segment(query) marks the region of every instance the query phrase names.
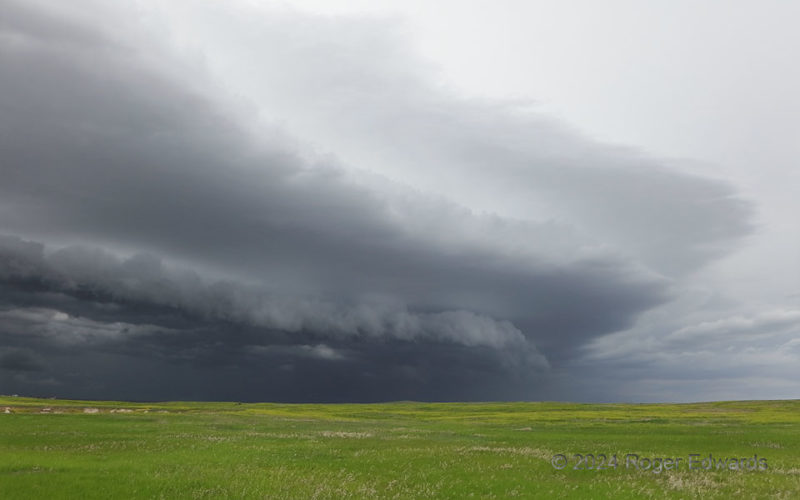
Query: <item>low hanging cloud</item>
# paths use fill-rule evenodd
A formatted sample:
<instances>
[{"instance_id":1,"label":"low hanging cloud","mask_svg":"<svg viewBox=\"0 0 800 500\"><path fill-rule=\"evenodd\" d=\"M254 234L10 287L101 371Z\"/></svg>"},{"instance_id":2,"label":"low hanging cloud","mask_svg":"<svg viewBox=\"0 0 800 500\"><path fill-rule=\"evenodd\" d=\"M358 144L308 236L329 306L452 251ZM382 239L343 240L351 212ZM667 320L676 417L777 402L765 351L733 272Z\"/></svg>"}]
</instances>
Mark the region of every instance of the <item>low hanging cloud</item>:
<instances>
[{"instance_id":1,"label":"low hanging cloud","mask_svg":"<svg viewBox=\"0 0 800 500\"><path fill-rule=\"evenodd\" d=\"M17 352L42 352L42 385L96 397L171 397L321 400L533 398L547 370L561 366L595 338L631 327L640 314L671 299L674 281L709 262L750 231L750 207L725 183L678 172L638 153L596 144L550 120L505 104L471 100L445 92L384 22L320 18L284 9L208 3L157 5L124 6L87 2L84 11L54 3L0 0L4 13L0 28L0 153L0 290L0 340ZM18 386L33 392L38 379L20 376ZM159 375L175 381L172 388L159 386ZM82 365L71 371L69 356Z\"/></svg>"},{"instance_id":2,"label":"low hanging cloud","mask_svg":"<svg viewBox=\"0 0 800 500\"><path fill-rule=\"evenodd\" d=\"M355 338L367 339L430 340L528 353L531 367L547 367L547 362L517 328L507 321L500 321L464 310L444 311L433 313L414 313L399 305L375 300L349 306L311 297L279 296L229 281L207 283L194 272L166 269L156 256L141 253L124 260L98 248L70 247L57 250L46 256L42 244L0 235L0 279L24 291L25 285L35 284L40 287L39 293L55 293L106 305L168 308L199 321L222 321L289 333L310 332L321 338L344 340ZM51 312L45 324L64 323L63 328L77 334L86 331L88 335L104 337L120 334L119 324L111 324L109 330L66 322L69 316L61 312ZM1 317L4 322L25 318L26 314L19 312ZM132 328L127 333L136 334Z\"/></svg>"}]
</instances>

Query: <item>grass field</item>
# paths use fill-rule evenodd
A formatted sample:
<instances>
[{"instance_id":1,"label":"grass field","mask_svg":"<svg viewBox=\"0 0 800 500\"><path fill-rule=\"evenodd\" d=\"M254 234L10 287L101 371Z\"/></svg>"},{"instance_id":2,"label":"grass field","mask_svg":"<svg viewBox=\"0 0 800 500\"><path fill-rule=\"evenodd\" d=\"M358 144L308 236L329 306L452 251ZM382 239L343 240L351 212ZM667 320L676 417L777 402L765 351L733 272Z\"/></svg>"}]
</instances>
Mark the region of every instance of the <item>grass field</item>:
<instances>
[{"instance_id":1,"label":"grass field","mask_svg":"<svg viewBox=\"0 0 800 500\"><path fill-rule=\"evenodd\" d=\"M314 405L211 403L138 403L50 400L0 396L0 498L300 498L800 498L800 401L725 402L692 404L602 405L555 403L417 403ZM581 470L575 470L576 454L606 454L606 469L596 470L587 458ZM644 462L643 458L682 458L669 470L657 461ZM554 454L564 454L569 464L559 471L550 463ZM726 462L717 468L718 459L749 459L755 456L763 462ZM708 471L703 466L710 453L716 462ZM617 468L607 465L616 453ZM698 454L690 471L690 454ZM636 465L627 454L639 455Z\"/></svg>"}]
</instances>

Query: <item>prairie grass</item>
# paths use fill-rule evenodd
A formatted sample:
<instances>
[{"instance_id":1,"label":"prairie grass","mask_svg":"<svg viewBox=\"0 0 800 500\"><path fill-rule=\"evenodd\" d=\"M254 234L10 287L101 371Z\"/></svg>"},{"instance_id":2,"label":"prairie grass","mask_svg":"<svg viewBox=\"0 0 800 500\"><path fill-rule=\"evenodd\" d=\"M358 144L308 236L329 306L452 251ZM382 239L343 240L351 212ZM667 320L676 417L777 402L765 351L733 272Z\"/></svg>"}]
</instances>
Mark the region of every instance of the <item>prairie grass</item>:
<instances>
[{"instance_id":1,"label":"prairie grass","mask_svg":"<svg viewBox=\"0 0 800 500\"><path fill-rule=\"evenodd\" d=\"M54 400L0 396L0 498L126 498L263 498L286 499L399 498L800 498L800 401L749 401L684 404L460 403L316 404L254 404L187 402L148 403ZM644 457L688 457L691 453L718 458L766 458L767 470L690 470L685 466L657 473L623 466L629 452ZM617 455L618 467L604 470L573 470L575 453ZM571 463L561 471L554 468L549 459L558 452L568 457Z\"/></svg>"}]
</instances>

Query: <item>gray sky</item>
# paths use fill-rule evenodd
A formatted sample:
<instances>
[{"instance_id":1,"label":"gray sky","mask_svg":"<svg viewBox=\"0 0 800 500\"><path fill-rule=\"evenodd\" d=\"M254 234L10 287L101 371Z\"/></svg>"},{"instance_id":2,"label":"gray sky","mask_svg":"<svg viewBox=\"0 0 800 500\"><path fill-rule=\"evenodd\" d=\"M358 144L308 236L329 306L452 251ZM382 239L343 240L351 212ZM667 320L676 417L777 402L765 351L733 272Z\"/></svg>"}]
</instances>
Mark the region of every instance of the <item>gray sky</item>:
<instances>
[{"instance_id":1,"label":"gray sky","mask_svg":"<svg viewBox=\"0 0 800 500\"><path fill-rule=\"evenodd\" d=\"M667 401L798 397L800 342L800 241L792 215L797 212L800 69L793 62L800 37L791 26L799 7L787 2L435 2L151 2L121 3L0 0L0 177L0 392L119 399L213 399L315 401L556 399L590 401Z\"/></svg>"}]
</instances>

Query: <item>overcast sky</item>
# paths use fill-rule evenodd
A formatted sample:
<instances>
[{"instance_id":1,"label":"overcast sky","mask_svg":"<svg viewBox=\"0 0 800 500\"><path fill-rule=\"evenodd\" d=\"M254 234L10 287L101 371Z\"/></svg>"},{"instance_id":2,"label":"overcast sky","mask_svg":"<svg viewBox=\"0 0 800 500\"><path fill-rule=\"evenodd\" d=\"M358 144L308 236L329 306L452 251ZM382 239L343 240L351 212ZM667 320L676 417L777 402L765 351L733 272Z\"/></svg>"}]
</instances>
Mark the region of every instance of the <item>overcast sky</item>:
<instances>
[{"instance_id":1,"label":"overcast sky","mask_svg":"<svg viewBox=\"0 0 800 500\"><path fill-rule=\"evenodd\" d=\"M0 0L0 393L80 398L313 401L458 400L687 401L800 397L800 236L795 219L800 210L800 68L797 64L799 3L780 1L369 1L92 1Z\"/></svg>"}]
</instances>

